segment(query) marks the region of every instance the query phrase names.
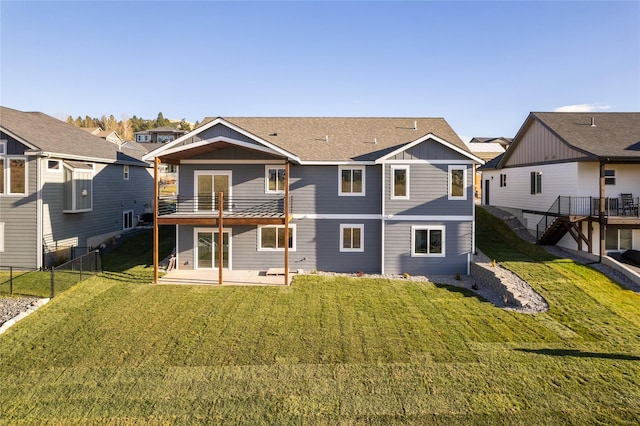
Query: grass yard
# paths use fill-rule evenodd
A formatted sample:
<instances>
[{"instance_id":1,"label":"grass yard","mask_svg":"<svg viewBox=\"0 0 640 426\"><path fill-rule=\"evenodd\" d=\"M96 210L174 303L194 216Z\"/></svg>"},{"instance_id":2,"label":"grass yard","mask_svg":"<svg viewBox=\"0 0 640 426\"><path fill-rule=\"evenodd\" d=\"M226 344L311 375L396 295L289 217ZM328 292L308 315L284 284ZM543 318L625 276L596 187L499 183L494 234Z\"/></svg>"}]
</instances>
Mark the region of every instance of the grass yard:
<instances>
[{"instance_id":1,"label":"grass yard","mask_svg":"<svg viewBox=\"0 0 640 426\"><path fill-rule=\"evenodd\" d=\"M630 424L636 424L640 418L640 296L622 288L594 270L553 256L516 238L500 221L478 210L479 245L483 251L528 280L552 305L547 313L530 315L501 310L462 289L404 280L298 276L291 287L148 286L153 271L146 260L136 262L131 254L145 250L126 248L111 255L110 271L75 286L0 336L0 424L370 424Z\"/></svg>"}]
</instances>

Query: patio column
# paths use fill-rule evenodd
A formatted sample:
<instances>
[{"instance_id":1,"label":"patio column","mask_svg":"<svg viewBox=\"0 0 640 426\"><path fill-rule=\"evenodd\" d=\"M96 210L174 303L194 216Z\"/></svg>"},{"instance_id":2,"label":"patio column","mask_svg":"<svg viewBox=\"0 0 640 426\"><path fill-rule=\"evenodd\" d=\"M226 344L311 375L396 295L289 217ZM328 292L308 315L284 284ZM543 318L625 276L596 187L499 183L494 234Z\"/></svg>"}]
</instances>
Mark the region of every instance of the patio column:
<instances>
[{"instance_id":1,"label":"patio column","mask_svg":"<svg viewBox=\"0 0 640 426\"><path fill-rule=\"evenodd\" d=\"M285 224L284 231L285 235L284 258L284 284L287 285L289 284L289 172L290 168L288 159L285 164L285 188L284 211Z\"/></svg>"},{"instance_id":2,"label":"patio column","mask_svg":"<svg viewBox=\"0 0 640 426\"><path fill-rule=\"evenodd\" d=\"M605 254L606 236L604 216L605 212L605 161L600 161L600 168L599 191L600 195L599 212L599 231L600 241L599 258L599 262L602 262L602 259Z\"/></svg>"},{"instance_id":3,"label":"patio column","mask_svg":"<svg viewBox=\"0 0 640 426\"><path fill-rule=\"evenodd\" d=\"M159 240L158 217L159 179L159 166L160 160L157 156L154 160L154 199L153 204L154 208L153 221L153 247L152 251L154 270L154 284L158 284L158 274Z\"/></svg>"}]
</instances>

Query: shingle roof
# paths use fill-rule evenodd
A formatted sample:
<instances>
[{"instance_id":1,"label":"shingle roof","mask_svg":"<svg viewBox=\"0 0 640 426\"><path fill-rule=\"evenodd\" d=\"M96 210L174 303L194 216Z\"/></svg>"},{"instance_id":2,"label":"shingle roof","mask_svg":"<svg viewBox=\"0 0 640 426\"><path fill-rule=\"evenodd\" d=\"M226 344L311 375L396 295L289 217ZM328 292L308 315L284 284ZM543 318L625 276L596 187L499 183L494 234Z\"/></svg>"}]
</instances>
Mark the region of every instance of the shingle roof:
<instances>
[{"instance_id":1,"label":"shingle roof","mask_svg":"<svg viewBox=\"0 0 640 426\"><path fill-rule=\"evenodd\" d=\"M50 153L55 154L85 157L89 159L101 159L108 162L119 161L135 162L140 160L143 154L138 151L133 151L125 153L119 151L117 145L81 129L40 112L24 112L5 107L0 107L0 128L7 131L34 146L39 150Z\"/></svg>"},{"instance_id":2,"label":"shingle roof","mask_svg":"<svg viewBox=\"0 0 640 426\"><path fill-rule=\"evenodd\" d=\"M551 112L532 112L531 117L538 120L546 127L567 143L578 149L597 157L640 157L640 113L633 112L623 113L573 113ZM592 118L595 125L592 127Z\"/></svg>"},{"instance_id":3,"label":"shingle roof","mask_svg":"<svg viewBox=\"0 0 640 426\"><path fill-rule=\"evenodd\" d=\"M311 117L225 117L224 120L268 142L297 156L304 161L372 161L406 144L416 140L430 133L471 154L467 147L449 125L444 118L345 118ZM204 118L201 127L216 119Z\"/></svg>"}]
</instances>

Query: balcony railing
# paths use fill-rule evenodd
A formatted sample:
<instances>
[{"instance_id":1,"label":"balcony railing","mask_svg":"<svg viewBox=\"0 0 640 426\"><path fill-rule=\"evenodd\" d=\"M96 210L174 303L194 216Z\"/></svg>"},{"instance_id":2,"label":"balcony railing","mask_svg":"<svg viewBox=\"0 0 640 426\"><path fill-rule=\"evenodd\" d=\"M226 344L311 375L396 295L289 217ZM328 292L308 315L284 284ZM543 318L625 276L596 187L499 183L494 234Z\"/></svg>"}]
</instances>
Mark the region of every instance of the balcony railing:
<instances>
[{"instance_id":1,"label":"balcony railing","mask_svg":"<svg viewBox=\"0 0 640 426\"><path fill-rule=\"evenodd\" d=\"M548 229L559 216L567 217L572 216L597 217L600 213L600 197L581 197L559 196L544 215L537 225L537 231L538 239ZM608 197L604 199L604 217L610 217L614 216L623 217L640 217L639 207L640 199L639 197L628 199Z\"/></svg>"},{"instance_id":2,"label":"balcony railing","mask_svg":"<svg viewBox=\"0 0 640 426\"><path fill-rule=\"evenodd\" d=\"M284 217L285 211L284 197L273 198L223 197L222 202L222 211L225 216L242 217ZM220 203L218 197L200 197L173 196L169 197L161 197L158 201L158 216L173 214L211 215L219 213ZM289 203L289 212L291 212L291 203Z\"/></svg>"}]
</instances>

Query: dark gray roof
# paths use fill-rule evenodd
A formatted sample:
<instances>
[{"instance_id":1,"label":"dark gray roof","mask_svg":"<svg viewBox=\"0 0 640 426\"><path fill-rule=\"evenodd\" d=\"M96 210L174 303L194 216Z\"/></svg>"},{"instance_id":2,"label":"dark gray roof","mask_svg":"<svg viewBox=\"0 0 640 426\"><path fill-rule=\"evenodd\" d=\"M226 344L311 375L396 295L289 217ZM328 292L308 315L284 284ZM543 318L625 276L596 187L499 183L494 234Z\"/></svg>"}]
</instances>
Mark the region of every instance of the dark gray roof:
<instances>
[{"instance_id":1,"label":"dark gray roof","mask_svg":"<svg viewBox=\"0 0 640 426\"><path fill-rule=\"evenodd\" d=\"M529 118L537 120L545 127L565 142L574 148L594 157L603 158L640 157L640 113L635 112L619 113L585 113L543 112L532 112ZM521 133L523 134L531 121L527 120L515 139L517 140Z\"/></svg>"},{"instance_id":2,"label":"dark gray roof","mask_svg":"<svg viewBox=\"0 0 640 426\"><path fill-rule=\"evenodd\" d=\"M77 156L95 160L139 163L144 153L137 150L120 151L117 145L81 129L40 112L24 112L5 107L0 107L0 128L33 146L38 150L63 157L68 156Z\"/></svg>"},{"instance_id":3,"label":"dark gray roof","mask_svg":"<svg viewBox=\"0 0 640 426\"><path fill-rule=\"evenodd\" d=\"M305 161L340 161L344 160L373 161L405 145L431 133L471 155L468 148L449 125L444 118L416 118L308 117L225 117L224 120L270 143L295 155ZM216 118L205 118L200 128Z\"/></svg>"}]
</instances>

